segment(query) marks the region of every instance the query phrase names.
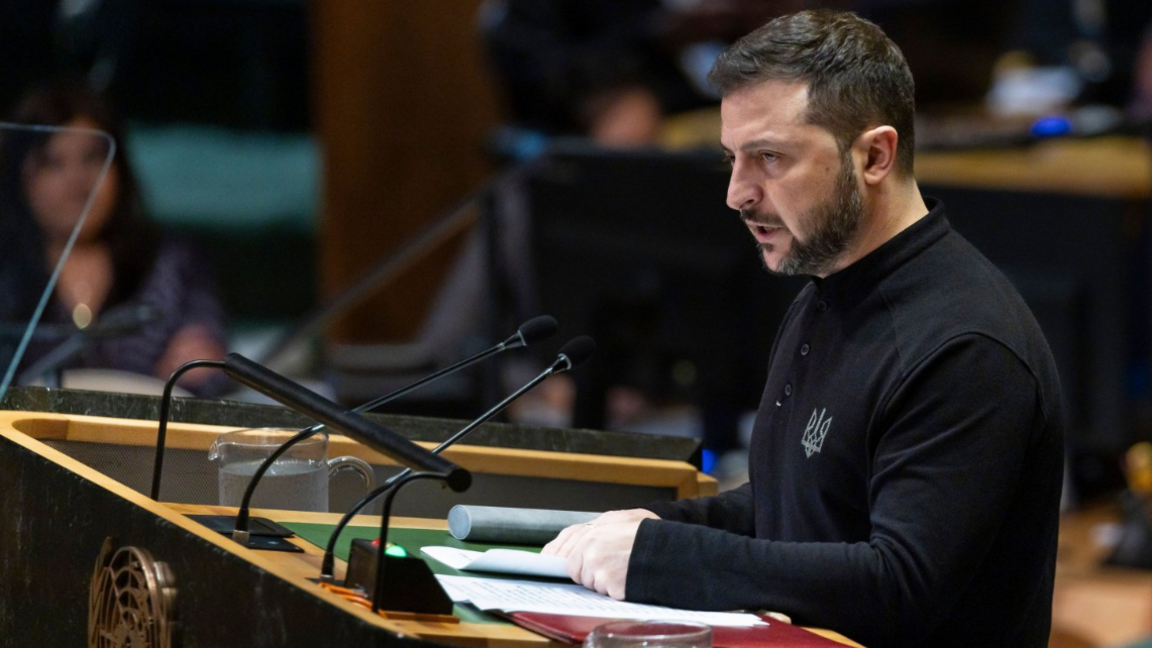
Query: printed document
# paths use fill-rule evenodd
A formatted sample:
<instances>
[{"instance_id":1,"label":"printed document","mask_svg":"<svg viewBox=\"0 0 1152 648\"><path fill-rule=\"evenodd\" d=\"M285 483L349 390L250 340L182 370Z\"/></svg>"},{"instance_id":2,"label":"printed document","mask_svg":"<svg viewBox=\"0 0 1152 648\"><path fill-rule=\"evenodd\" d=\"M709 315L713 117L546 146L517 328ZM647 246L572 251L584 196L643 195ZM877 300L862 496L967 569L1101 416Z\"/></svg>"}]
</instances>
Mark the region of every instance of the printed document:
<instances>
[{"instance_id":1,"label":"printed document","mask_svg":"<svg viewBox=\"0 0 1152 648\"><path fill-rule=\"evenodd\" d=\"M573 583L554 583L517 580L502 580L442 575L436 576L447 594L456 603L468 602L483 610L495 610L507 613L518 612L534 612L573 616L590 616L608 618L696 621L715 626L732 626L743 627L767 624L760 618L751 614L694 611L618 601Z\"/></svg>"},{"instance_id":2,"label":"printed document","mask_svg":"<svg viewBox=\"0 0 1152 648\"><path fill-rule=\"evenodd\" d=\"M472 551L450 547L424 547L421 551L456 570L475 572L492 572L504 574L519 574L525 577L544 577L572 581L568 577L568 570L563 564L567 561L558 556L542 556L534 551L524 551L516 549L489 549L485 551Z\"/></svg>"},{"instance_id":3,"label":"printed document","mask_svg":"<svg viewBox=\"0 0 1152 648\"><path fill-rule=\"evenodd\" d=\"M520 550L504 549L490 549L485 552L481 552L445 546L425 546L420 550L425 554L455 569L465 571L480 571L557 578L571 582L566 570L566 560L561 557Z\"/></svg>"}]
</instances>

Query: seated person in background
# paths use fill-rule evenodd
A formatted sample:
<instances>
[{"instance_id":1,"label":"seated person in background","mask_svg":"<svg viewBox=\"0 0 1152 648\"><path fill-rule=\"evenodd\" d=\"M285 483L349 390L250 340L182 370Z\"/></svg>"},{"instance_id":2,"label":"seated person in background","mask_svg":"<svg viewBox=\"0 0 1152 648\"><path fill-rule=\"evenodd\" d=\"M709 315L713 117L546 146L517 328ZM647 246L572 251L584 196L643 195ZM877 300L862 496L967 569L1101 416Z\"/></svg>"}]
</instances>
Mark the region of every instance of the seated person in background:
<instances>
[{"instance_id":1,"label":"seated person in background","mask_svg":"<svg viewBox=\"0 0 1152 648\"><path fill-rule=\"evenodd\" d=\"M118 146L107 175L97 191L86 221L64 265L40 324L73 324L79 329L98 324L102 315L128 304L148 307L156 314L138 330L90 340L80 354L63 368L112 368L166 380L179 365L194 359L219 359L225 352L224 318L208 263L185 242L159 228L144 215L118 125L106 103L82 86L50 85L32 91L17 107L13 123L95 129L111 134ZM4 250L0 266L0 321L25 323L30 319L104 165L108 149L107 139L83 132L49 133L5 130L0 141L0 244ZM187 373L180 385L203 394L213 390L213 371L198 370ZM24 370L64 340L34 338L21 363Z\"/></svg>"},{"instance_id":2,"label":"seated person in background","mask_svg":"<svg viewBox=\"0 0 1152 648\"><path fill-rule=\"evenodd\" d=\"M848 13L824 10L779 17L737 42L719 58L710 75L723 94L721 144L732 166L727 201L754 237L766 269L776 274L810 276L776 335L749 455L749 483L716 496L606 513L588 525L568 527L543 552L564 556L573 580L615 598L701 609L768 609L790 614L797 622L831 628L870 647L1046 647L1051 617L1063 464L1063 409L1055 364L1039 326L1008 279L950 226L942 202L921 196L914 174L913 77L902 54L876 25Z\"/></svg>"}]
</instances>

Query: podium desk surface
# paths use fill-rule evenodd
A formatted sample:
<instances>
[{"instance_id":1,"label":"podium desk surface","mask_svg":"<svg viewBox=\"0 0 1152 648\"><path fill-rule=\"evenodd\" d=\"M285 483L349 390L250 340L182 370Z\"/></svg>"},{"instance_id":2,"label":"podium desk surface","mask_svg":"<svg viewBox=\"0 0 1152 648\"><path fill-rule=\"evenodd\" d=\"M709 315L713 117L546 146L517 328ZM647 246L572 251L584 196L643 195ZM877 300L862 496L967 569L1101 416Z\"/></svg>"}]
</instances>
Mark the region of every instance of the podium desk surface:
<instances>
[{"instance_id":1,"label":"podium desk surface","mask_svg":"<svg viewBox=\"0 0 1152 648\"><path fill-rule=\"evenodd\" d=\"M509 623L472 623L464 621L454 624L393 620L388 620L389 625L421 638L453 645L473 645L476 639L483 639L487 647L496 648L559 646L563 645ZM318 574L324 549L298 537L289 540L302 549L305 553L259 552L271 562L297 578L314 579ZM340 514L274 510L254 510L252 514L287 524L297 523L333 525L340 521ZM395 529L421 529L442 531L448 539L447 520L406 517L394 517L390 526ZM216 506L167 504L173 511L186 515L220 515L235 514L236 508ZM819 628L806 628L811 632L849 646L861 647L861 645L833 631ZM379 529L380 516L359 515L353 518L348 527L368 527ZM336 564L336 577L343 579L344 561L337 559ZM340 601L344 605L355 607L351 604Z\"/></svg>"}]
</instances>

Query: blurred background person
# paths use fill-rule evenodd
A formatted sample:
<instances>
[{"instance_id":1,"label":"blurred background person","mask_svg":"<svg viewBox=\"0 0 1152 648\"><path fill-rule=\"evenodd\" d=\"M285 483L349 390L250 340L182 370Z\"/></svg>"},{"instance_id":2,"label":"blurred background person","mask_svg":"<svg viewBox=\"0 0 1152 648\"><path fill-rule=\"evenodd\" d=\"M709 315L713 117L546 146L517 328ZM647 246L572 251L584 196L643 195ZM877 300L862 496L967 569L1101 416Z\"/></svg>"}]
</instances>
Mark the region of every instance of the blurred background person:
<instances>
[{"instance_id":1,"label":"blurred background person","mask_svg":"<svg viewBox=\"0 0 1152 648\"><path fill-rule=\"evenodd\" d=\"M1133 77L1132 92L1128 108L1132 117L1139 120L1152 121L1152 28L1148 28L1145 32L1139 52L1135 60L1135 68Z\"/></svg>"},{"instance_id":2,"label":"blurred background person","mask_svg":"<svg viewBox=\"0 0 1152 648\"><path fill-rule=\"evenodd\" d=\"M164 379L188 360L221 358L225 351L224 313L217 298L213 273L206 260L183 240L160 229L146 216L124 147L118 147L104 182L95 187L108 152L108 140L85 132L42 133L17 131L5 133L0 151L0 228L3 251L0 320L11 323L28 322L94 187L96 192L86 221L66 261L40 324L82 329L99 324L102 316L121 307L139 307L145 315L138 330L93 338L59 369L86 368L114 369ZM22 99L11 120L16 123L102 130L121 143L121 126L108 105L84 86L59 83L35 88ZM22 361L22 371L44 357L64 340L35 337ZM215 372L193 371L180 384L203 396L215 392L219 383L211 378Z\"/></svg>"},{"instance_id":3,"label":"blurred background person","mask_svg":"<svg viewBox=\"0 0 1152 648\"><path fill-rule=\"evenodd\" d=\"M615 1L611 0L494 0L486 4L479 20L488 53L502 86L511 118L517 125L551 134L580 134L606 146L634 146L655 144L663 116L717 104L717 98L703 80L713 60L724 45L787 8L803 4L797 0L719 0L666 2L662 0Z\"/></svg>"},{"instance_id":4,"label":"blurred background person","mask_svg":"<svg viewBox=\"0 0 1152 648\"><path fill-rule=\"evenodd\" d=\"M990 85L993 66L1005 49L1023 0L634 0L626 3L603 0L489 0L480 15L480 29L512 120L518 126L552 135L582 135L605 147L650 146L659 143L665 118L719 104L704 78L717 54L734 39L774 17L797 10L822 7L851 10L883 26L906 54L917 80L917 105L950 107L980 102Z\"/></svg>"}]
</instances>

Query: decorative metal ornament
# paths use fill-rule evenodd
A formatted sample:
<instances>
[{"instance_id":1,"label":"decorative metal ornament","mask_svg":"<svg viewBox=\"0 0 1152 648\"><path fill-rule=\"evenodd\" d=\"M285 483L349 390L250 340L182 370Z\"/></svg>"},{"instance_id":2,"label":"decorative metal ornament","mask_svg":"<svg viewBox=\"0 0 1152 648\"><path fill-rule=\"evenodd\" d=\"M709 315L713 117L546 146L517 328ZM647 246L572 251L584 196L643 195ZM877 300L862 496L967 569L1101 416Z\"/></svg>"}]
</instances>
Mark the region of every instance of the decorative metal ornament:
<instances>
[{"instance_id":1,"label":"decorative metal ornament","mask_svg":"<svg viewBox=\"0 0 1152 648\"><path fill-rule=\"evenodd\" d=\"M166 564L154 560L147 550L129 545L112 552L113 540L110 536L105 541L95 567L91 583L89 605L88 648L172 648L175 592L172 575Z\"/></svg>"}]
</instances>

